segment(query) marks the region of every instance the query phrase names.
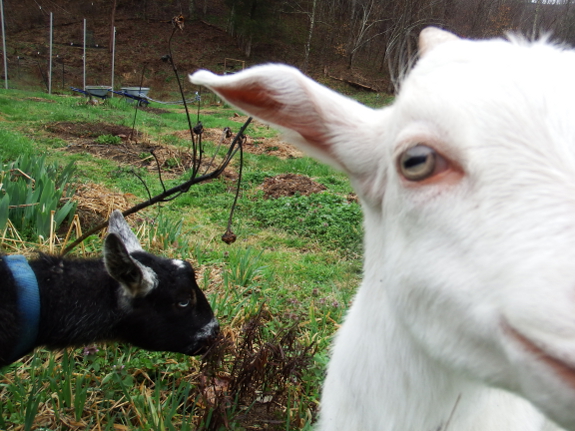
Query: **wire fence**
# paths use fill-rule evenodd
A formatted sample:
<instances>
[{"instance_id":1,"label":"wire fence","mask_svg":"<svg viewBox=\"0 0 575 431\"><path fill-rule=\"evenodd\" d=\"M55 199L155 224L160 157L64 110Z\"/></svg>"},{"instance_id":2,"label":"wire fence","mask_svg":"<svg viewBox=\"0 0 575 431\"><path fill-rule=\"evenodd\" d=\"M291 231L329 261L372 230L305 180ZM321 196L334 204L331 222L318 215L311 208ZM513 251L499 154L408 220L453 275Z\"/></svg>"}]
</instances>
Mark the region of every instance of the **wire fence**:
<instances>
[{"instance_id":1,"label":"wire fence","mask_svg":"<svg viewBox=\"0 0 575 431\"><path fill-rule=\"evenodd\" d=\"M8 56L8 86L12 89L28 89L33 88L44 89L48 89L49 60L39 51L37 56L30 55L26 56ZM68 91L70 86L79 87L83 87L83 66L74 65L78 61L67 62L66 59L58 55L54 57L52 64L52 91ZM109 85L110 77L104 77L101 72L86 70L86 80L92 85Z\"/></svg>"}]
</instances>

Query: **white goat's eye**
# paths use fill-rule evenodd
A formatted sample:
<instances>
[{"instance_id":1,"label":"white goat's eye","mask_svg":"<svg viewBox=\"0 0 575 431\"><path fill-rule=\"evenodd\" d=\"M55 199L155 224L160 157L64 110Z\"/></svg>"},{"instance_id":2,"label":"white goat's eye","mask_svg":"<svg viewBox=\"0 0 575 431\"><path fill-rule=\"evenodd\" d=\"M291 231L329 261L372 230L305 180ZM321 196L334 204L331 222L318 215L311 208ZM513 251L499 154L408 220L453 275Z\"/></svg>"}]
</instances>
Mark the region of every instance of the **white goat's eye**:
<instances>
[{"instance_id":1,"label":"white goat's eye","mask_svg":"<svg viewBox=\"0 0 575 431\"><path fill-rule=\"evenodd\" d=\"M179 301L177 304L178 307L183 308L188 307L190 305L190 301L188 300L184 301Z\"/></svg>"},{"instance_id":2,"label":"white goat's eye","mask_svg":"<svg viewBox=\"0 0 575 431\"><path fill-rule=\"evenodd\" d=\"M434 174L437 170L438 159L443 160L436 152L434 149L424 145L417 145L408 149L402 153L399 159L399 169L401 174L409 181L420 181L428 178Z\"/></svg>"}]
</instances>

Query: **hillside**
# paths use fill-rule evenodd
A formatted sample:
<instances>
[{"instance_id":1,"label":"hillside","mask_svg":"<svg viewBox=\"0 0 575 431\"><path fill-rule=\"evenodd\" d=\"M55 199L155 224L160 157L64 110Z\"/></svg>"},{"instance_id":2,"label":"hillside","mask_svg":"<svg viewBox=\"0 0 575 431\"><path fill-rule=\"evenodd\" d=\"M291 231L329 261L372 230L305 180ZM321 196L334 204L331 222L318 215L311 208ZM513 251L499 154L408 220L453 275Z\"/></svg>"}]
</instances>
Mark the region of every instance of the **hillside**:
<instances>
[{"instance_id":1,"label":"hillside","mask_svg":"<svg viewBox=\"0 0 575 431\"><path fill-rule=\"evenodd\" d=\"M168 42L173 30L172 25L161 22L149 22L139 19L117 19L116 27L115 86L133 86L142 84L156 91L155 97L161 96L157 91L176 91L173 72L170 64L160 59L169 52ZM225 58L241 58L241 54L230 37L222 30L202 22L195 22L186 26L184 31L175 31L172 43L172 54L177 67L182 77L202 66L215 70L222 67ZM82 87L83 22L58 26L54 30L54 54L56 58L52 78L56 89L62 89L62 70L64 70L64 88L71 86ZM45 29L29 29L16 34L8 50L14 56L20 56L20 73L14 78L14 70L11 75L15 81L23 79L26 85L33 85L37 81L42 84L41 68L45 74L47 67L48 46ZM91 47L87 49L87 76L86 81L88 85L109 85L111 77L111 56L107 48L108 27L101 21L91 26ZM144 76L142 81L142 72L145 68Z\"/></svg>"},{"instance_id":2,"label":"hillside","mask_svg":"<svg viewBox=\"0 0 575 431\"><path fill-rule=\"evenodd\" d=\"M88 84L109 83L111 79L111 25L117 28L116 85L140 85L142 71L146 65L144 85L151 86L153 92L174 92L176 88L168 65L161 63L160 58L166 55L173 28L171 21L176 16L184 16L184 26L173 37L173 54L180 72L186 74L201 66L222 73L225 59L232 58L236 67L269 62L280 62L294 65L315 78L344 91L353 87L369 91L391 92L417 56L417 40L420 30L430 25L442 27L468 38L501 37L510 32L519 33L531 38L550 33L557 42L575 43L575 28L572 24L575 17L574 0L535 1L515 0L408 0L397 2L383 2L376 0L305 0L294 2L279 0L142 0L95 0L88 2L65 0L5 0L4 5L6 21L9 67L13 87L42 84L47 74L50 12L54 23L54 80L62 88L81 84L82 67L83 24L86 19Z\"/></svg>"},{"instance_id":3,"label":"hillside","mask_svg":"<svg viewBox=\"0 0 575 431\"><path fill-rule=\"evenodd\" d=\"M178 91L170 64L160 60L169 52L169 41L173 31L172 54L179 72L183 77L199 68L207 68L222 74L226 59L240 60L228 62L228 71L251 65L270 62L281 62L301 67L304 60L303 43L306 37L306 17L284 13L280 24L266 28L266 33L252 44L248 57L245 47L241 49L237 37L233 37L226 27L228 11L222 1L210 2L209 14L202 18L186 19L183 30L175 30L170 21L180 9L174 5L145 13L136 5L118 6L115 18L116 34L115 87L141 85L152 87L151 98L163 98ZM108 85L111 81L112 56L109 52L110 42L110 19L108 7L102 7L102 2L92 2L93 10L80 9L73 14L66 1L60 1L61 7L52 7L54 23L53 38L53 91L67 91L70 86L82 87L83 39L83 19L86 18L87 38L87 85ZM28 89L37 86L46 88L49 52L49 16L44 9L39 12L37 3L25 1L20 3L5 1L5 13L7 17L7 36L8 70L12 88ZM349 69L339 47L334 45L333 49L323 50L311 56L308 69L310 75L331 85L341 86L341 81L329 77L346 79L379 90L388 90L389 84L385 74L361 65Z\"/></svg>"}]
</instances>

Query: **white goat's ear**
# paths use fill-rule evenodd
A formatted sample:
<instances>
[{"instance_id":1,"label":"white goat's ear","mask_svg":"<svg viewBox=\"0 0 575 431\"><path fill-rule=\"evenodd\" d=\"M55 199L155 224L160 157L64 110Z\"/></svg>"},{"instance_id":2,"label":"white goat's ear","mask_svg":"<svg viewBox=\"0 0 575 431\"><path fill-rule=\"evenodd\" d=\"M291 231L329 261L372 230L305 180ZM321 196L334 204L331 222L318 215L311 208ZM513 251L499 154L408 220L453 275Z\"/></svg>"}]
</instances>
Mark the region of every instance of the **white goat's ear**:
<instances>
[{"instance_id":1,"label":"white goat's ear","mask_svg":"<svg viewBox=\"0 0 575 431\"><path fill-rule=\"evenodd\" d=\"M132 297L141 297L146 295L157 286L158 282L156 273L150 268L132 258L121 237L115 233L109 233L104 242L104 260L105 266L110 276L119 282L126 295Z\"/></svg>"},{"instance_id":2,"label":"white goat's ear","mask_svg":"<svg viewBox=\"0 0 575 431\"><path fill-rule=\"evenodd\" d=\"M190 75L190 82L208 87L230 103L245 112L265 122L281 128L288 141L301 146L314 156L332 165L350 173L362 172L362 157L369 158L374 156L367 151L358 151L359 147L373 145L373 126L377 121L371 121L375 111L348 98L340 95L310 79L294 68L282 65L265 65L251 68L232 75L218 76L208 71L203 70Z\"/></svg>"},{"instance_id":3,"label":"white goat's ear","mask_svg":"<svg viewBox=\"0 0 575 431\"><path fill-rule=\"evenodd\" d=\"M425 55L432 50L437 46L446 42L460 40L460 38L454 34L444 30L434 27L427 27L420 32L419 39L419 53L421 57Z\"/></svg>"},{"instance_id":4,"label":"white goat's ear","mask_svg":"<svg viewBox=\"0 0 575 431\"><path fill-rule=\"evenodd\" d=\"M117 235L122 239L123 244L130 254L131 253L137 251L143 251L139 241L136 236L132 231L130 227L119 210L114 210L111 214L109 220L108 233L111 234L112 233Z\"/></svg>"}]
</instances>

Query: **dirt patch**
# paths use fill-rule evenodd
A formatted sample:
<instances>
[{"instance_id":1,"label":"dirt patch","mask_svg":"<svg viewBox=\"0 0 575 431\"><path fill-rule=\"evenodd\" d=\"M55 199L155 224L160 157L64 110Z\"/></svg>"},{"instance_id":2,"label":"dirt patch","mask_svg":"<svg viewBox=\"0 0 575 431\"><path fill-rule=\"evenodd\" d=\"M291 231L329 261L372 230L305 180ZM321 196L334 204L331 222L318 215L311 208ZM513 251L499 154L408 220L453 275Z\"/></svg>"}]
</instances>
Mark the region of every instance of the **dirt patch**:
<instances>
[{"instance_id":1,"label":"dirt patch","mask_svg":"<svg viewBox=\"0 0 575 431\"><path fill-rule=\"evenodd\" d=\"M245 123L247 121L248 117L249 116L239 114L235 112L234 112L233 116L228 118L230 119L230 120L241 123ZM257 127L262 127L266 125L256 119L252 119L252 120L251 124Z\"/></svg>"},{"instance_id":2,"label":"dirt patch","mask_svg":"<svg viewBox=\"0 0 575 431\"><path fill-rule=\"evenodd\" d=\"M193 156L191 152L176 147L146 143L141 144L128 142L116 145L110 144L100 144L92 142L70 144L65 150L74 153L86 152L108 160L112 160L125 167L129 166L146 169L150 171L157 172L160 167L163 178L174 178L192 169L193 163ZM198 170L200 176L213 171L222 161L222 157L218 157L212 162L211 158L204 158ZM238 180L238 173L229 165L219 177L232 181Z\"/></svg>"},{"instance_id":3,"label":"dirt patch","mask_svg":"<svg viewBox=\"0 0 575 431\"><path fill-rule=\"evenodd\" d=\"M174 147L145 142L141 143L136 141L142 137L140 133L136 131L132 134L132 128L126 126L104 123L78 122L58 122L45 125L46 130L70 143L64 150L73 153L86 153L117 162L124 165L155 170L160 166L163 173L179 175L192 167L192 155L187 151ZM98 137L108 135L122 138L119 143L101 143L94 140Z\"/></svg>"},{"instance_id":4,"label":"dirt patch","mask_svg":"<svg viewBox=\"0 0 575 431\"><path fill-rule=\"evenodd\" d=\"M297 193L301 195L308 195L326 190L325 186L314 181L308 177L300 175L288 173L269 178L265 180L262 186L264 193L264 198L268 199L294 195Z\"/></svg>"},{"instance_id":5,"label":"dirt patch","mask_svg":"<svg viewBox=\"0 0 575 431\"><path fill-rule=\"evenodd\" d=\"M248 136L248 138L244 146L244 151L254 154L259 155L263 154L277 157L282 159L295 158L300 158L304 156L304 153L299 150L295 147L276 138L252 138Z\"/></svg>"},{"instance_id":6,"label":"dirt patch","mask_svg":"<svg viewBox=\"0 0 575 431\"><path fill-rule=\"evenodd\" d=\"M157 171L159 165L162 170L162 174L168 173L178 175L185 172L191 168L193 162L191 153L174 147L147 143L141 143L125 142L118 144L101 144L94 142L76 142L68 145L65 150L72 153L88 153L98 157L114 161L125 166L129 166L147 169L151 171Z\"/></svg>"},{"instance_id":7,"label":"dirt patch","mask_svg":"<svg viewBox=\"0 0 575 431\"><path fill-rule=\"evenodd\" d=\"M88 153L100 158L114 161L121 165L147 169L156 172L160 166L163 178L173 178L190 170L193 165L193 156L190 150L168 145L163 145L151 142L137 142L143 137L137 131L131 136L132 131L131 127L104 123L76 122L59 122L47 124L45 127L50 133L68 142L68 144L63 150L72 153ZM221 163L222 157L217 157L210 165L211 158L206 157L202 162L199 171L200 175L212 170ZM98 136L109 135L122 138L118 143L102 143L97 141ZM223 178L234 181L239 176L232 167L228 167L222 174ZM190 133L186 131L188 138Z\"/></svg>"},{"instance_id":8,"label":"dirt patch","mask_svg":"<svg viewBox=\"0 0 575 431\"><path fill-rule=\"evenodd\" d=\"M173 112L172 111L160 108L156 108L148 106L149 107L142 107L144 106L138 108L138 109L148 113L151 113L159 115L169 113Z\"/></svg>"},{"instance_id":9,"label":"dirt patch","mask_svg":"<svg viewBox=\"0 0 575 431\"><path fill-rule=\"evenodd\" d=\"M350 203L355 203L360 204L360 202L359 198L356 193L352 192L348 194L346 198L349 204Z\"/></svg>"},{"instance_id":10,"label":"dirt patch","mask_svg":"<svg viewBox=\"0 0 575 431\"><path fill-rule=\"evenodd\" d=\"M96 138L103 135L108 135L124 137L126 138L132 135L132 128L127 126L118 125L98 122L57 122L48 124L45 127L47 131L63 139L70 138ZM139 136L139 132L134 131L135 138Z\"/></svg>"},{"instance_id":11,"label":"dirt patch","mask_svg":"<svg viewBox=\"0 0 575 431\"><path fill-rule=\"evenodd\" d=\"M295 147L277 138L256 138L246 135L247 139L243 147L243 151L257 155L270 155L281 159L296 158L301 158L305 154ZM210 128L205 128L203 134L203 139L226 147L230 146L237 132L234 129L230 134L226 134L222 129ZM189 139L189 130L175 132L174 135L182 139Z\"/></svg>"},{"instance_id":12,"label":"dirt patch","mask_svg":"<svg viewBox=\"0 0 575 431\"><path fill-rule=\"evenodd\" d=\"M56 101L54 100L47 99L36 97L29 97L24 99L25 100L36 102L54 103L56 103Z\"/></svg>"}]
</instances>

